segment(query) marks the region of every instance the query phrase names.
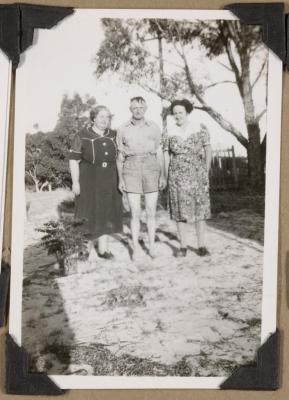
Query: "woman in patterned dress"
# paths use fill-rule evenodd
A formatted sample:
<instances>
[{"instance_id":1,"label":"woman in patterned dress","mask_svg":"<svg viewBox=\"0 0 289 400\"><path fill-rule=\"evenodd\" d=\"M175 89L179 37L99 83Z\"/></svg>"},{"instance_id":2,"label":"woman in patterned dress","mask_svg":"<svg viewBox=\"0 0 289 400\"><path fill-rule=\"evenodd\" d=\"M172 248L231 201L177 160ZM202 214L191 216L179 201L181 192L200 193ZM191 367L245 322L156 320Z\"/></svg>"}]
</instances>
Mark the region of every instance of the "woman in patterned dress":
<instances>
[{"instance_id":1,"label":"woman in patterned dress","mask_svg":"<svg viewBox=\"0 0 289 400\"><path fill-rule=\"evenodd\" d=\"M205 220L210 217L209 176L209 172L211 161L211 150L209 133L205 125L195 126L194 122L189 120L188 116L193 109L193 106L187 99L173 101L171 105L171 112L175 119L176 125L174 129L168 134L165 145L167 165L169 198L169 203L171 218L176 221L180 240L180 248L175 256L180 257L184 257L187 253L187 223L195 223L196 227L198 246L197 252L201 257L210 254L205 245Z\"/></svg>"},{"instance_id":2,"label":"woman in patterned dress","mask_svg":"<svg viewBox=\"0 0 289 400\"><path fill-rule=\"evenodd\" d=\"M98 245L98 256L105 259L111 259L115 257L109 250L108 235L122 231L122 199L121 194L118 190L118 183L116 163L117 152L116 143L116 132L109 128L110 118L111 114L107 107L100 105L90 112L91 125L85 128L76 134L72 142L69 154L69 161L72 180L72 189L75 195L75 218L84 222L82 228L89 238L90 260L94 253L94 243L97 239Z\"/></svg>"}]
</instances>

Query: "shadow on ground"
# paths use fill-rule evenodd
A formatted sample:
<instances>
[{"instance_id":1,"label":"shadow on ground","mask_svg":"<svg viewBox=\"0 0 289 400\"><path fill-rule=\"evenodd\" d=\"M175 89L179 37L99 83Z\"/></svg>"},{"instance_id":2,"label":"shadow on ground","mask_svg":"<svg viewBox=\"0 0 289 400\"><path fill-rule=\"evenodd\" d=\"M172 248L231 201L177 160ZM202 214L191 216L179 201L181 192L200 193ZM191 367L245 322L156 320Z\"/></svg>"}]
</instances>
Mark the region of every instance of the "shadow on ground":
<instances>
[{"instance_id":1,"label":"shadow on ground","mask_svg":"<svg viewBox=\"0 0 289 400\"><path fill-rule=\"evenodd\" d=\"M74 344L74 335L72 330L69 325L69 319L65 309L65 303L61 293L60 280L60 271L54 257L46 255L45 250L38 244L27 247L24 252L24 260L30 260L24 264L23 295L22 300L23 312L22 331L23 345L27 352L30 358L29 370L38 372L47 371L51 374L68 373L71 363L70 349Z\"/></svg>"},{"instance_id":2,"label":"shadow on ground","mask_svg":"<svg viewBox=\"0 0 289 400\"><path fill-rule=\"evenodd\" d=\"M241 238L252 240L263 245L264 241L264 209L265 205L264 200L264 195L239 191L220 191L218 192L212 192L210 196L211 200L212 218L207 221L208 226L233 234Z\"/></svg>"},{"instance_id":3,"label":"shadow on ground","mask_svg":"<svg viewBox=\"0 0 289 400\"><path fill-rule=\"evenodd\" d=\"M56 206L61 203L58 209L58 218L73 214L73 201L59 202L52 207L48 201L35 195L35 202L38 208L31 209L31 225L29 233L35 242L26 247L24 257L25 261L23 289L23 344L31 356L30 369L51 374L162 376L225 376L251 357L258 343L260 326L259 309L261 294L261 278L258 273L262 257L260 251L250 247L244 253L244 245L233 238L226 238L211 229L208 233L215 256L205 260L195 255L193 248L186 260L179 261L172 256L179 247L175 223L169 220L168 213L160 209L158 215L157 246L160 251L160 257L155 263L145 258L140 266L130 263L128 255L131 251L131 238L129 232L129 213L124 214L125 233L112 236L112 251L120 256L118 260L95 265L91 272L85 272L86 265L75 275L61 277L60 272L55 266L55 261L39 244L40 238L34 235L36 217L44 207L48 218L56 218ZM212 198L213 216L208 225L241 237L249 237L248 225L255 215L263 216L253 208L236 209L233 201L239 201L238 206L249 204L235 194L224 200L224 194L218 194L218 199ZM147 250L146 223L141 223L141 245L145 254ZM150 349L153 345L159 357L152 358ZM224 241L230 246L229 253L224 252ZM241 218L247 214L249 218L246 224ZM234 257L234 262L228 260L227 253ZM172 357L167 359L167 353L172 353ZM245 256L240 258L240 250Z\"/></svg>"}]
</instances>

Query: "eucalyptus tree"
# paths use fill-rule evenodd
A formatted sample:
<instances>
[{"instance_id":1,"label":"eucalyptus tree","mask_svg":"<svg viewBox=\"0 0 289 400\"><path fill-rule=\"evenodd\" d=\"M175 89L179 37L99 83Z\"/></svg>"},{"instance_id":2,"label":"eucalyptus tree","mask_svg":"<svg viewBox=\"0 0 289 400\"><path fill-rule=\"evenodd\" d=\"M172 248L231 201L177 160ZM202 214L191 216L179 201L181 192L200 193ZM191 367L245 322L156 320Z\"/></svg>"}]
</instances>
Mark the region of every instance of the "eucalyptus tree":
<instances>
[{"instance_id":1,"label":"eucalyptus tree","mask_svg":"<svg viewBox=\"0 0 289 400\"><path fill-rule=\"evenodd\" d=\"M96 68L95 72L97 78L110 73L118 73L126 83L133 83L155 94L163 101L163 119L165 124L168 105L179 92L194 99L195 106L206 113L226 131L233 135L247 150L250 181L253 188L260 186L263 180L262 145L260 135L260 120L266 112L266 108L257 114L254 103L253 90L260 77L266 75L268 59L268 53L264 48L259 27L245 26L236 21L196 21L161 19L113 19L107 18L102 20L104 38L95 57ZM206 101L206 93L211 87L227 83L235 85L242 101L246 131L244 131ZM221 82L214 82L209 85L198 81L194 74L194 62L192 58L192 51L198 43L209 59L216 59L227 71L228 79ZM251 67L252 56L258 51L261 55L259 70L252 79ZM219 61L225 58L226 62Z\"/></svg>"}]
</instances>

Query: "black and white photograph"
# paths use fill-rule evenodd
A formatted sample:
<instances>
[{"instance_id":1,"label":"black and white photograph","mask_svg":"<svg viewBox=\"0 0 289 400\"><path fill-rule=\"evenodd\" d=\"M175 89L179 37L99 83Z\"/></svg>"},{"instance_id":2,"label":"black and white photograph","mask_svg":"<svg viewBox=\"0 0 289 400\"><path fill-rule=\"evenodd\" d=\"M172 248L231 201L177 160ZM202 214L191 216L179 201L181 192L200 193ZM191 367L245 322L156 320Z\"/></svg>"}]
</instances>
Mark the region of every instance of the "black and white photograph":
<instances>
[{"instance_id":1,"label":"black and white photograph","mask_svg":"<svg viewBox=\"0 0 289 400\"><path fill-rule=\"evenodd\" d=\"M29 357L29 372L46 372L62 389L85 388L216 388L241 366L254 363L257 350L276 329L278 224L282 75L282 61L263 43L261 26L243 25L230 11L178 10L77 10L51 30L38 30L34 44L22 57L16 76L12 248L12 269L9 332L18 344L23 346Z\"/></svg>"}]
</instances>

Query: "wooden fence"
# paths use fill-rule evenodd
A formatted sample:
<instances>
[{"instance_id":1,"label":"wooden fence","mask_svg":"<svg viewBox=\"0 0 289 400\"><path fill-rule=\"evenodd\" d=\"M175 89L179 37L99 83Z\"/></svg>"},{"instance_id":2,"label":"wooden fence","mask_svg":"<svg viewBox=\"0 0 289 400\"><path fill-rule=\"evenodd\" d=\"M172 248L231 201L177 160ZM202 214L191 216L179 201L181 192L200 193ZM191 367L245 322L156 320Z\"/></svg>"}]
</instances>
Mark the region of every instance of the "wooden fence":
<instances>
[{"instance_id":1,"label":"wooden fence","mask_svg":"<svg viewBox=\"0 0 289 400\"><path fill-rule=\"evenodd\" d=\"M247 177L247 159L244 157L235 157L234 145L233 147L227 149L221 150L213 150L212 154L212 158L210 174L210 186L212 190L238 189L243 180Z\"/></svg>"}]
</instances>

